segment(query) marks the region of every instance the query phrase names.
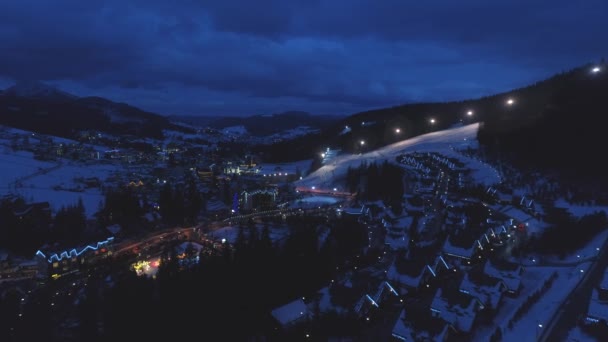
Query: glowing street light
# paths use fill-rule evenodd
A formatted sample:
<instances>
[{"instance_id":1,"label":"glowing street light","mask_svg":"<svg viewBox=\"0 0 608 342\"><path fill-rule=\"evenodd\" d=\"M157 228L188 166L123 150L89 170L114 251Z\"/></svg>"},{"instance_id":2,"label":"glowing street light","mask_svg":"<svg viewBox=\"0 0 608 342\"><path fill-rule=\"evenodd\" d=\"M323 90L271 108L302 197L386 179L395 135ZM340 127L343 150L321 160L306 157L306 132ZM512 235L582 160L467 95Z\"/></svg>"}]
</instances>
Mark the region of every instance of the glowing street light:
<instances>
[{"instance_id":1,"label":"glowing street light","mask_svg":"<svg viewBox=\"0 0 608 342\"><path fill-rule=\"evenodd\" d=\"M326 154L325 153L321 153L321 157L324 158L325 158Z\"/></svg>"},{"instance_id":2,"label":"glowing street light","mask_svg":"<svg viewBox=\"0 0 608 342\"><path fill-rule=\"evenodd\" d=\"M431 124L434 124L435 123L435 119L433 118L431 118L430 121Z\"/></svg>"},{"instance_id":3,"label":"glowing street light","mask_svg":"<svg viewBox=\"0 0 608 342\"><path fill-rule=\"evenodd\" d=\"M361 140L360 143L360 145L363 145L361 146L365 145L365 141L363 140Z\"/></svg>"},{"instance_id":4,"label":"glowing street light","mask_svg":"<svg viewBox=\"0 0 608 342\"><path fill-rule=\"evenodd\" d=\"M470 109L467 113L467 116L472 116L473 115L473 111L471 110Z\"/></svg>"},{"instance_id":5,"label":"glowing street light","mask_svg":"<svg viewBox=\"0 0 608 342\"><path fill-rule=\"evenodd\" d=\"M510 106L514 104L514 99L510 98L509 98L506 103Z\"/></svg>"},{"instance_id":6,"label":"glowing street light","mask_svg":"<svg viewBox=\"0 0 608 342\"><path fill-rule=\"evenodd\" d=\"M396 133L400 133L400 128L396 128L395 131Z\"/></svg>"},{"instance_id":7,"label":"glowing street light","mask_svg":"<svg viewBox=\"0 0 608 342\"><path fill-rule=\"evenodd\" d=\"M596 68L595 66L592 70L591 69L592 73L597 73L601 71L601 68L596 66Z\"/></svg>"}]
</instances>

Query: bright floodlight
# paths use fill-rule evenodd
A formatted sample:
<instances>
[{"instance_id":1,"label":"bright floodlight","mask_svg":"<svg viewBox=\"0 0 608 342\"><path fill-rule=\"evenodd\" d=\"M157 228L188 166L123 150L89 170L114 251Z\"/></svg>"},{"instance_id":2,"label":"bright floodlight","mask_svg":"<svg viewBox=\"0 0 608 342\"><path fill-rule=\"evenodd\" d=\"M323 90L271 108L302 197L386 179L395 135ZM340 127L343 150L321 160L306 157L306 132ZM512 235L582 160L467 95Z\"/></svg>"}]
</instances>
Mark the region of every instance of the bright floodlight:
<instances>
[{"instance_id":1,"label":"bright floodlight","mask_svg":"<svg viewBox=\"0 0 608 342\"><path fill-rule=\"evenodd\" d=\"M362 139L360 142L361 145L364 145L365 143L364 139L363 141Z\"/></svg>"},{"instance_id":2,"label":"bright floodlight","mask_svg":"<svg viewBox=\"0 0 608 342\"><path fill-rule=\"evenodd\" d=\"M600 67L594 67L592 70L593 73L597 73L601 71Z\"/></svg>"},{"instance_id":3,"label":"bright floodlight","mask_svg":"<svg viewBox=\"0 0 608 342\"><path fill-rule=\"evenodd\" d=\"M431 118L433 119L430 119L430 123L433 124L435 123L435 119Z\"/></svg>"},{"instance_id":4,"label":"bright floodlight","mask_svg":"<svg viewBox=\"0 0 608 342\"><path fill-rule=\"evenodd\" d=\"M325 158L326 154L325 153L321 153L322 158Z\"/></svg>"},{"instance_id":5,"label":"bright floodlight","mask_svg":"<svg viewBox=\"0 0 608 342\"><path fill-rule=\"evenodd\" d=\"M469 110L467 113L468 116L472 116L473 115L473 111Z\"/></svg>"},{"instance_id":6,"label":"bright floodlight","mask_svg":"<svg viewBox=\"0 0 608 342\"><path fill-rule=\"evenodd\" d=\"M514 104L514 100L511 98L509 98L506 103L509 105L513 105Z\"/></svg>"},{"instance_id":7,"label":"bright floodlight","mask_svg":"<svg viewBox=\"0 0 608 342\"><path fill-rule=\"evenodd\" d=\"M395 131L396 133L400 133L400 129L398 128L396 128Z\"/></svg>"}]
</instances>

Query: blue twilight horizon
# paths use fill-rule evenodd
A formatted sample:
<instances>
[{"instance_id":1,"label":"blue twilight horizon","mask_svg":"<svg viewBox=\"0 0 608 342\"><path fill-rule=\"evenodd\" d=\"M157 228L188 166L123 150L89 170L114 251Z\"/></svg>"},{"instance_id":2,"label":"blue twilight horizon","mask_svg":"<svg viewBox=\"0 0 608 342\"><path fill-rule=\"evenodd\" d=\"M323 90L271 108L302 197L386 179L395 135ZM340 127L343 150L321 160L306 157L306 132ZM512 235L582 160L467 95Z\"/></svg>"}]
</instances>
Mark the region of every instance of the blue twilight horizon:
<instances>
[{"instance_id":1,"label":"blue twilight horizon","mask_svg":"<svg viewBox=\"0 0 608 342\"><path fill-rule=\"evenodd\" d=\"M458 100L485 96L523 86L576 66L597 61L608 54L608 45L600 43L608 30L608 2L597 0L580 2L566 1L448 1L410 2L399 0L334 0L290 1L276 0L242 1L137 0L129 1L24 0L3 2L0 6L0 47L0 90L20 80L40 80L80 96L101 96L162 114L203 115L247 115L299 110L320 114L346 115L365 110L413 102Z\"/></svg>"}]
</instances>

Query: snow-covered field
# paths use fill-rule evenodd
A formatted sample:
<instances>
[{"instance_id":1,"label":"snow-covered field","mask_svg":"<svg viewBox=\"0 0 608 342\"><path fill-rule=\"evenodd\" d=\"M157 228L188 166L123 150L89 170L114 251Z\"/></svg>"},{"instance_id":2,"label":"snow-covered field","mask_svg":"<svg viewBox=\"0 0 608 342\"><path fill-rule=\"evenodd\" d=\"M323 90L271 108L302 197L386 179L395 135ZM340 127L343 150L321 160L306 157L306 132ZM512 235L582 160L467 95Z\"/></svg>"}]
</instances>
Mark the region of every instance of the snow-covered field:
<instances>
[{"instance_id":1,"label":"snow-covered field","mask_svg":"<svg viewBox=\"0 0 608 342\"><path fill-rule=\"evenodd\" d=\"M501 182L498 171L491 166L479 160L462 155L452 148L456 146L469 145L473 146L477 145L476 139L479 123L468 125L430 133L398 142L370 152L357 155L340 155L335 158L332 163L323 166L295 184L298 186L307 187L315 186L323 189L333 187L336 180L344 177L349 167L358 167L363 161L380 163L386 160L393 162L398 155L411 152L437 152L449 157L458 159L464 163L472 170L472 174L476 182L487 185L493 185Z\"/></svg>"},{"instance_id":2,"label":"snow-covered field","mask_svg":"<svg viewBox=\"0 0 608 342\"><path fill-rule=\"evenodd\" d=\"M33 202L48 201L54 213L63 207L77 204L79 199L82 199L88 217L92 216L98 209L103 199L100 189L96 188L86 189L77 179L96 177L103 182L108 176L120 170L120 166L103 164L90 165L78 164L61 164L57 162L38 161L32 158L31 153L22 151L14 153L6 150L0 152L0 196L10 194L21 195L28 201Z\"/></svg>"}]
</instances>

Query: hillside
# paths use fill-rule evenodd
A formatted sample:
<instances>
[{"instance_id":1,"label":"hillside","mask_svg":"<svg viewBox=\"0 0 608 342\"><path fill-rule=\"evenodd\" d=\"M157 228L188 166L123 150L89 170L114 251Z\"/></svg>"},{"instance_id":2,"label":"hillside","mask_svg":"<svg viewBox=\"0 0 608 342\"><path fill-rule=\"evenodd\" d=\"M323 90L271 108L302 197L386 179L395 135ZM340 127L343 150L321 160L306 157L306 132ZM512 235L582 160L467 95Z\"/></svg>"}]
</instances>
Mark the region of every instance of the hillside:
<instances>
[{"instance_id":1,"label":"hillside","mask_svg":"<svg viewBox=\"0 0 608 342\"><path fill-rule=\"evenodd\" d=\"M39 82L16 83L16 85L0 92L0 124L17 128L41 133L69 138L74 138L77 131L92 130L109 133L116 135L134 135L140 137L162 138L162 129L184 129L171 123L167 118L160 115L144 111L132 106L97 97L79 97L66 93L55 88Z\"/></svg>"}]
</instances>

